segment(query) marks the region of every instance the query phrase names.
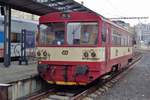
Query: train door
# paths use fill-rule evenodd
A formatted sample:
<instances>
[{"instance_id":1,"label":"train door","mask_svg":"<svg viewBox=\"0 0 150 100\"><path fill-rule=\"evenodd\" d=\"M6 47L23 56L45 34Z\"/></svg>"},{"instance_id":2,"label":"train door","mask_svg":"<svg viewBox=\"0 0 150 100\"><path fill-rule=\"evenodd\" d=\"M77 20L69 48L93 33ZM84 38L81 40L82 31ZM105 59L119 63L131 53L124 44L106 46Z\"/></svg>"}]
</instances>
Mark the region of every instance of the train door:
<instances>
[{"instance_id":1,"label":"train door","mask_svg":"<svg viewBox=\"0 0 150 100\"><path fill-rule=\"evenodd\" d=\"M110 69L109 65L110 57L110 25L108 23L104 22L102 24L102 45L105 49L105 72L108 72Z\"/></svg>"},{"instance_id":2,"label":"train door","mask_svg":"<svg viewBox=\"0 0 150 100\"><path fill-rule=\"evenodd\" d=\"M110 46L111 34L110 35L111 31L111 28L109 23L107 23L107 27L106 36L106 47L105 45L106 49L105 48L106 56L106 61L107 71L108 71L112 68L108 65L110 65Z\"/></svg>"}]
</instances>

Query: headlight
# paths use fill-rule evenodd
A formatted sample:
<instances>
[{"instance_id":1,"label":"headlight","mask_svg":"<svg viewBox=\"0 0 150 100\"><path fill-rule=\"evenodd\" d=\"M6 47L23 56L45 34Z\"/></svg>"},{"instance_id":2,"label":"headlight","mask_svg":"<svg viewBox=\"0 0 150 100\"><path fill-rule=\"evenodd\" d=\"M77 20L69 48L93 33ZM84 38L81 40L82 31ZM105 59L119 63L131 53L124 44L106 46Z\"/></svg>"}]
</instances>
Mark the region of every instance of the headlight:
<instances>
[{"instance_id":1,"label":"headlight","mask_svg":"<svg viewBox=\"0 0 150 100\"><path fill-rule=\"evenodd\" d=\"M47 52L45 50L43 53L43 56L47 56Z\"/></svg>"},{"instance_id":2,"label":"headlight","mask_svg":"<svg viewBox=\"0 0 150 100\"><path fill-rule=\"evenodd\" d=\"M86 56L86 59L89 55L88 52L84 52L83 54L85 58Z\"/></svg>"},{"instance_id":3,"label":"headlight","mask_svg":"<svg viewBox=\"0 0 150 100\"><path fill-rule=\"evenodd\" d=\"M41 52L39 50L37 53L37 56L41 56Z\"/></svg>"},{"instance_id":4,"label":"headlight","mask_svg":"<svg viewBox=\"0 0 150 100\"><path fill-rule=\"evenodd\" d=\"M94 51L91 53L91 57L96 57L96 53Z\"/></svg>"}]
</instances>

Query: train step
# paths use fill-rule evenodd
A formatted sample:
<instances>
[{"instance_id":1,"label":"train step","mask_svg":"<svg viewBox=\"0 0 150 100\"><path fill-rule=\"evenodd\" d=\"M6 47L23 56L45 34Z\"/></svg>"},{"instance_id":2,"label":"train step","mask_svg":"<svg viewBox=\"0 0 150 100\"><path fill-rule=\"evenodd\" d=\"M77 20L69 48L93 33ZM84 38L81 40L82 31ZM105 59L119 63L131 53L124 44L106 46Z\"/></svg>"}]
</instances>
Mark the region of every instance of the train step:
<instances>
[{"instance_id":1,"label":"train step","mask_svg":"<svg viewBox=\"0 0 150 100\"><path fill-rule=\"evenodd\" d=\"M104 79L102 80L110 78L112 76L110 75L106 75L104 76L100 79Z\"/></svg>"}]
</instances>

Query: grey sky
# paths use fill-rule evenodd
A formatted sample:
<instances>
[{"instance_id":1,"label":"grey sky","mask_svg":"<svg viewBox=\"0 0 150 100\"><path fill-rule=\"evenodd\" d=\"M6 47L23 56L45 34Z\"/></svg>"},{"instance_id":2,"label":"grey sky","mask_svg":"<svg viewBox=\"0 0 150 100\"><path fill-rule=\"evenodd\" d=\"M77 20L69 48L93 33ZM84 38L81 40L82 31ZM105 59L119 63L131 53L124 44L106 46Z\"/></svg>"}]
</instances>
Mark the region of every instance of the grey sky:
<instances>
[{"instance_id":1,"label":"grey sky","mask_svg":"<svg viewBox=\"0 0 150 100\"><path fill-rule=\"evenodd\" d=\"M78 2L84 1L84 5L89 8L108 18L117 17L144 17L142 16L147 17L147 15L150 19L150 1L148 0L74 0ZM137 24L139 22L145 23L149 23L150 21L150 20L139 20L135 19L137 20L123 20L131 24L132 25Z\"/></svg>"}]
</instances>

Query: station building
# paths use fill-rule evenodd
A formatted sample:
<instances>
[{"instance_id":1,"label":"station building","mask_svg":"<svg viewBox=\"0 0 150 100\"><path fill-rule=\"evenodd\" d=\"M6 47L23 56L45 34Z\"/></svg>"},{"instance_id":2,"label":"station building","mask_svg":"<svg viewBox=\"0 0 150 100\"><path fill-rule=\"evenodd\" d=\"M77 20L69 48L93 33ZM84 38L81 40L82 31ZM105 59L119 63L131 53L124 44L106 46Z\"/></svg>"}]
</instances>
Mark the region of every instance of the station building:
<instances>
[{"instance_id":1,"label":"station building","mask_svg":"<svg viewBox=\"0 0 150 100\"><path fill-rule=\"evenodd\" d=\"M121 20L116 20L112 22L114 22L114 23L126 29L133 35L134 35L135 31L134 32L134 27L131 27L130 24L125 22Z\"/></svg>"},{"instance_id":2,"label":"station building","mask_svg":"<svg viewBox=\"0 0 150 100\"><path fill-rule=\"evenodd\" d=\"M135 27L136 37L136 41L139 47L142 48L150 48L150 23L148 24L137 24Z\"/></svg>"}]
</instances>

